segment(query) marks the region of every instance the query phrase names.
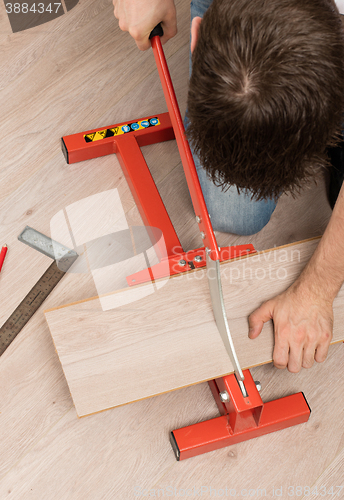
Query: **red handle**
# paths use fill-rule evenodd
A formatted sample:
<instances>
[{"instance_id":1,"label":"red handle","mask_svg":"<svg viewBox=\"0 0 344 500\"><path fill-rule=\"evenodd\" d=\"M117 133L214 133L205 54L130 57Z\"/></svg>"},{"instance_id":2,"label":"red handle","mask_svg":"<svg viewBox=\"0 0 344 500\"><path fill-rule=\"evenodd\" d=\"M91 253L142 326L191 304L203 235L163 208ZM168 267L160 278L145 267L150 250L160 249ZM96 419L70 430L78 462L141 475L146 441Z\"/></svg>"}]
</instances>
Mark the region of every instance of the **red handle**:
<instances>
[{"instance_id":1,"label":"red handle","mask_svg":"<svg viewBox=\"0 0 344 500\"><path fill-rule=\"evenodd\" d=\"M151 40L152 47L168 109L184 170L193 205L196 215L200 219L199 226L205 247L209 248L211 252L210 256L212 260L219 260L219 252L218 247L212 226L199 181L189 144L185 136L185 130L167 64L164 54L160 38L159 36L154 36Z\"/></svg>"}]
</instances>

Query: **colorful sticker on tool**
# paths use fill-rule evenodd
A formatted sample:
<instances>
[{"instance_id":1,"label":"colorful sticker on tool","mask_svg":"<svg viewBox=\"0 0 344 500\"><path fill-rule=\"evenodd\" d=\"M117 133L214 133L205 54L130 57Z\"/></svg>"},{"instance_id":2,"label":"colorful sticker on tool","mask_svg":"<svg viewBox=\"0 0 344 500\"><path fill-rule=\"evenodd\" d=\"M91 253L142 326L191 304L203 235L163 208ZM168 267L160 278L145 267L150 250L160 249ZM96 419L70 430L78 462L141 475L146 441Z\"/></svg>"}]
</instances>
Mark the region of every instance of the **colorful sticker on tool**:
<instances>
[{"instance_id":1,"label":"colorful sticker on tool","mask_svg":"<svg viewBox=\"0 0 344 500\"><path fill-rule=\"evenodd\" d=\"M160 120L156 117L151 118L143 120L136 122L129 123L124 125L112 128L101 130L91 133L84 135L85 142L93 142L107 138L116 136L143 129L160 125Z\"/></svg>"}]
</instances>

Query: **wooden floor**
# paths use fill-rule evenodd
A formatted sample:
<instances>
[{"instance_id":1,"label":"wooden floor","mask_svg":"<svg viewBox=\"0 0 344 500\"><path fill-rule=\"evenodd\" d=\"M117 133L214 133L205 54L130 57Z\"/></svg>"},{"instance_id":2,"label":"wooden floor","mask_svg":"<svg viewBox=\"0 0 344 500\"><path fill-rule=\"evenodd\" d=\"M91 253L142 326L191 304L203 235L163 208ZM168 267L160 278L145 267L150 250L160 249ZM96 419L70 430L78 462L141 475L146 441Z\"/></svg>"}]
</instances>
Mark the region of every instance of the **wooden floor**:
<instances>
[{"instance_id":1,"label":"wooden floor","mask_svg":"<svg viewBox=\"0 0 344 500\"><path fill-rule=\"evenodd\" d=\"M0 498L24 500L51 499L91 500L143 498L144 489L155 490L155 496L181 497L188 488L195 497L212 498L226 488L240 498L245 498L245 489L266 489L266 498L292 498L292 487L301 486L334 488L344 484L344 344L332 346L327 361L297 375L275 369L270 365L252 369L253 376L262 382L262 399L267 401L299 391L304 392L313 411L309 423L178 463L169 444L169 432L176 428L217 416L218 412L207 384L201 384L78 420L43 313L44 309L95 296L94 283L85 275L67 275L0 359ZM9 250L0 279L0 325L7 318L50 263L50 259L16 241L25 224L51 235L50 220L60 211L75 202L110 189L118 189L128 224L142 224L115 157L107 157L68 166L60 150L60 136L167 111L151 52L140 53L129 36L119 31L110 0L81 0L73 10L50 23L12 35L3 2L0 6L0 95L1 101L0 244L7 243ZM260 250L322 234L331 213L326 199L325 184L321 183L304 191L297 199L282 196L269 224L257 235L251 237L217 234L220 246L250 241ZM176 147L173 142L144 148L144 153L184 248L198 248L201 244ZM165 48L180 107L185 112L188 68L189 4L180 0L177 4L179 33ZM338 497L344 499L344 488Z\"/></svg>"}]
</instances>

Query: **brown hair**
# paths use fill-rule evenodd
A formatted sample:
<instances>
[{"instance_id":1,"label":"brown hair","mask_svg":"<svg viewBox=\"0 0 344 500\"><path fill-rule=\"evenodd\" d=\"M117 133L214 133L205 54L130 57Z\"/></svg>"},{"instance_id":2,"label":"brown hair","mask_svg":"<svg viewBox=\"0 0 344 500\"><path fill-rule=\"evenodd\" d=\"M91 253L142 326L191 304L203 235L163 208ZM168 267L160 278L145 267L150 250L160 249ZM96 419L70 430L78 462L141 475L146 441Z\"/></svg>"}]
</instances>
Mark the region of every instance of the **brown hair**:
<instances>
[{"instance_id":1,"label":"brown hair","mask_svg":"<svg viewBox=\"0 0 344 500\"><path fill-rule=\"evenodd\" d=\"M326 147L338 141L344 111L344 47L343 30L339 13L330 0L214 0L203 19L193 57L193 65L188 96L188 126L187 135L202 164L215 184L223 186L236 185L239 191L249 189L255 198L277 197L283 192L297 192L305 180L315 176L327 162Z\"/></svg>"}]
</instances>

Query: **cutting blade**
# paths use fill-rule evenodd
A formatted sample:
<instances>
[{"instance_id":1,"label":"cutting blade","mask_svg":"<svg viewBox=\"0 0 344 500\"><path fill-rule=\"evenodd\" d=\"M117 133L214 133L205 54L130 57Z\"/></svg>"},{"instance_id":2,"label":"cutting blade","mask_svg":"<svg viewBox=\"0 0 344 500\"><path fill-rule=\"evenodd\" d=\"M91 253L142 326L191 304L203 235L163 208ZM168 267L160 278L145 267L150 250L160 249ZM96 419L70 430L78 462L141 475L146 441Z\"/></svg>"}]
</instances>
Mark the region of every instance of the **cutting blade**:
<instances>
[{"instance_id":1,"label":"cutting blade","mask_svg":"<svg viewBox=\"0 0 344 500\"><path fill-rule=\"evenodd\" d=\"M214 233L198 177L195 165L190 147L186 138L184 127L169 71L161 43L160 36L162 33L161 28L153 31L151 39L152 47L163 89L174 132L181 158L197 221L203 242L207 249L206 257L207 265L207 273L214 315L218 329L234 368L235 374L242 392L246 398L246 390L243 382L244 376L239 363L229 329L224 304L221 282L219 259L219 250Z\"/></svg>"},{"instance_id":2,"label":"cutting blade","mask_svg":"<svg viewBox=\"0 0 344 500\"><path fill-rule=\"evenodd\" d=\"M210 257L209 252L206 252L206 261L208 282L210 291L212 306L216 324L233 366L237 380L239 382L244 380L244 376L237 356L229 328L225 309L222 289L220 269L220 264L219 260L212 260Z\"/></svg>"}]
</instances>

